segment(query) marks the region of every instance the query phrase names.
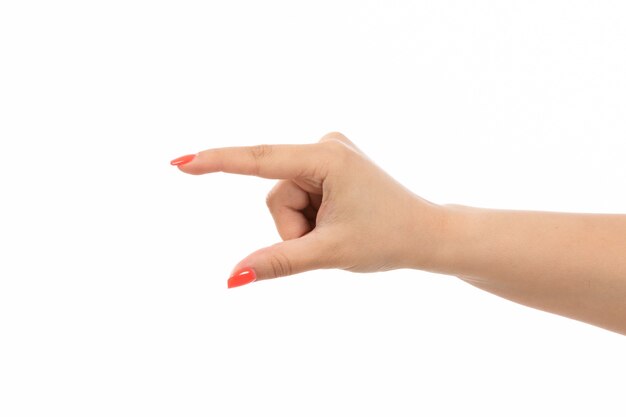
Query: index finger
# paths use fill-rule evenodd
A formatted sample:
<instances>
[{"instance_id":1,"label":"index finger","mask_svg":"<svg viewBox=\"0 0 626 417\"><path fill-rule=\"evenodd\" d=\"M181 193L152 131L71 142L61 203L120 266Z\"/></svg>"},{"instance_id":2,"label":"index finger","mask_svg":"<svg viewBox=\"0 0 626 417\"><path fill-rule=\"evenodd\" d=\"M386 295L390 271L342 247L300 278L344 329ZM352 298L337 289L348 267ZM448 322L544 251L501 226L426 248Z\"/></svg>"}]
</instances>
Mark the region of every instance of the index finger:
<instances>
[{"instance_id":1,"label":"index finger","mask_svg":"<svg viewBox=\"0 0 626 417\"><path fill-rule=\"evenodd\" d=\"M316 165L323 161L319 144L305 144L301 145L265 145L216 148L201 151L189 162L183 165L179 165L180 169L186 173L197 175L215 172L222 172L256 176L265 178L278 179L293 179L306 176L312 176L319 171Z\"/></svg>"}]
</instances>

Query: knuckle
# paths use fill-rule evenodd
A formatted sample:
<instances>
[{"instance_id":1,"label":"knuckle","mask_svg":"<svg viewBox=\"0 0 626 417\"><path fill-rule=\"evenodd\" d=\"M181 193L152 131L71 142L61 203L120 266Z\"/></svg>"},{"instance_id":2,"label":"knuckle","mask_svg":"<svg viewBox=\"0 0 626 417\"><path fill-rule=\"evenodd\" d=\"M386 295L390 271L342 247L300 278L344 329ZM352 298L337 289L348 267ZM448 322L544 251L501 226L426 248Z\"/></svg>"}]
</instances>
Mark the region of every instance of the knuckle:
<instances>
[{"instance_id":1,"label":"knuckle","mask_svg":"<svg viewBox=\"0 0 626 417\"><path fill-rule=\"evenodd\" d=\"M338 142L342 144L351 150L357 153L362 153L354 143L344 135L342 133L335 131L328 133L321 138L319 142Z\"/></svg>"},{"instance_id":2,"label":"knuckle","mask_svg":"<svg viewBox=\"0 0 626 417\"><path fill-rule=\"evenodd\" d=\"M338 140L340 141L347 140L347 137L341 133L337 131L332 131L327 133L319 140L322 141Z\"/></svg>"},{"instance_id":3,"label":"knuckle","mask_svg":"<svg viewBox=\"0 0 626 417\"><path fill-rule=\"evenodd\" d=\"M254 174L258 174L263 160L268 158L272 151L272 145L260 144L262 145L257 145L249 147L249 150L251 157L254 162Z\"/></svg>"},{"instance_id":4,"label":"knuckle","mask_svg":"<svg viewBox=\"0 0 626 417\"><path fill-rule=\"evenodd\" d=\"M280 181L275 184L273 188L267 193L265 200L267 207L271 210L277 207L282 199L281 196L284 196L285 192L285 183Z\"/></svg>"},{"instance_id":5,"label":"knuckle","mask_svg":"<svg viewBox=\"0 0 626 417\"><path fill-rule=\"evenodd\" d=\"M345 149L345 145L341 142L337 140L331 139L333 140L328 140L321 143L321 146L325 149L331 154L335 154L341 152Z\"/></svg>"},{"instance_id":6,"label":"knuckle","mask_svg":"<svg viewBox=\"0 0 626 417\"><path fill-rule=\"evenodd\" d=\"M323 143L326 152L325 159L336 162L341 164L349 162L354 153L352 149L342 142L337 140L330 140Z\"/></svg>"},{"instance_id":7,"label":"knuckle","mask_svg":"<svg viewBox=\"0 0 626 417\"><path fill-rule=\"evenodd\" d=\"M269 260L272 271L273 277L279 277L291 275L293 272L293 266L291 262L284 254L280 253L276 253L271 255Z\"/></svg>"},{"instance_id":8,"label":"knuckle","mask_svg":"<svg viewBox=\"0 0 626 417\"><path fill-rule=\"evenodd\" d=\"M271 153L272 149L273 148L269 145L265 144L260 144L262 145L257 145L250 147L250 149L252 156L256 159L261 159L266 157Z\"/></svg>"},{"instance_id":9,"label":"knuckle","mask_svg":"<svg viewBox=\"0 0 626 417\"><path fill-rule=\"evenodd\" d=\"M271 209L274 204L275 198L275 194L273 190L266 195L265 202L267 207Z\"/></svg>"}]
</instances>

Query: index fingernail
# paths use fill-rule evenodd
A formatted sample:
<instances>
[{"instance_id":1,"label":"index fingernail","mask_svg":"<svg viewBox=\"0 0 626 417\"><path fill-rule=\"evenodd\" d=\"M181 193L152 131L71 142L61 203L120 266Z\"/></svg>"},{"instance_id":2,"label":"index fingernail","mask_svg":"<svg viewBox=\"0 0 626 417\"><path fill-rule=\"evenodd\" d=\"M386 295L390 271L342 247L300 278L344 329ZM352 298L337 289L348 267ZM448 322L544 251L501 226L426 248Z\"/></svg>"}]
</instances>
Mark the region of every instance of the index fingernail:
<instances>
[{"instance_id":1,"label":"index fingernail","mask_svg":"<svg viewBox=\"0 0 626 417\"><path fill-rule=\"evenodd\" d=\"M177 158L172 160L170 163L171 163L171 165L177 166L186 164L190 162L194 159L197 154L189 154Z\"/></svg>"}]
</instances>

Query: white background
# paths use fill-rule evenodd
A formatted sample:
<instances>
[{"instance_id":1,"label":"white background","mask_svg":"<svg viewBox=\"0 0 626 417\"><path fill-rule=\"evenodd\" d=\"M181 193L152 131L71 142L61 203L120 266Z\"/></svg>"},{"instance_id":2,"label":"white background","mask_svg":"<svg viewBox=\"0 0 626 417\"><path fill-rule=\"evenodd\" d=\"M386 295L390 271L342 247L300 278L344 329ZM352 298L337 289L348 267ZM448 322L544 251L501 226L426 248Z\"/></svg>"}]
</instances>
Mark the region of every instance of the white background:
<instances>
[{"instance_id":1,"label":"white background","mask_svg":"<svg viewBox=\"0 0 626 417\"><path fill-rule=\"evenodd\" d=\"M215 146L314 142L330 130L344 133L404 185L433 202L516 209L626 213L626 5L620 1L169 1L1 1L0 6L0 416L89 416L560 415L624 415L625 338L608 331L508 302L447 276L407 270L361 275L340 271L318 271L226 290L230 269L248 253L279 240L263 201L272 181L221 174L197 177L184 175L168 164L171 158Z\"/></svg>"}]
</instances>

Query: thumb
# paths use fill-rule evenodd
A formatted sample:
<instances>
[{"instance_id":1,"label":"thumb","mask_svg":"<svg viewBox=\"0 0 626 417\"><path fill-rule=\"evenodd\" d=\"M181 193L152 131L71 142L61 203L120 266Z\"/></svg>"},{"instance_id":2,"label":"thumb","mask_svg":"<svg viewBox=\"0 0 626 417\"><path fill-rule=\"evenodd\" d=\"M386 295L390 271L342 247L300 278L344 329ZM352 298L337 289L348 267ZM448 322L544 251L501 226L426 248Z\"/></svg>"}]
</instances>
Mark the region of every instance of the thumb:
<instances>
[{"instance_id":1,"label":"thumb","mask_svg":"<svg viewBox=\"0 0 626 417\"><path fill-rule=\"evenodd\" d=\"M331 267L327 254L329 252L314 231L302 237L281 242L254 252L238 263L228 281L228 289L255 281L291 275L311 270Z\"/></svg>"}]
</instances>

